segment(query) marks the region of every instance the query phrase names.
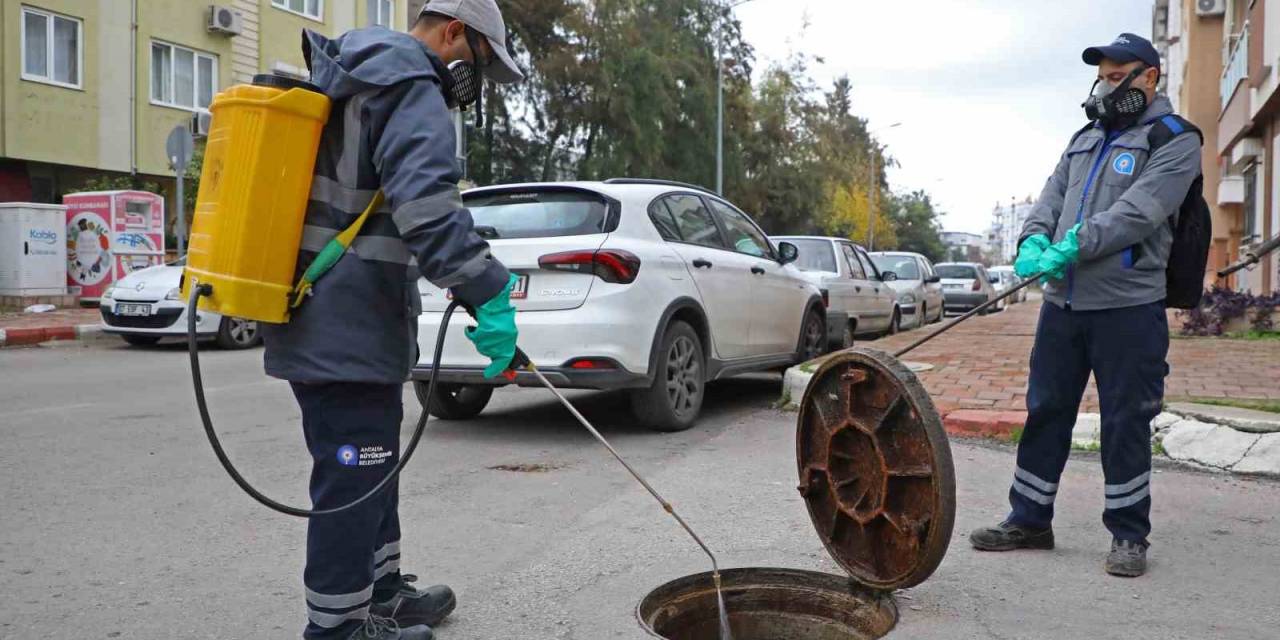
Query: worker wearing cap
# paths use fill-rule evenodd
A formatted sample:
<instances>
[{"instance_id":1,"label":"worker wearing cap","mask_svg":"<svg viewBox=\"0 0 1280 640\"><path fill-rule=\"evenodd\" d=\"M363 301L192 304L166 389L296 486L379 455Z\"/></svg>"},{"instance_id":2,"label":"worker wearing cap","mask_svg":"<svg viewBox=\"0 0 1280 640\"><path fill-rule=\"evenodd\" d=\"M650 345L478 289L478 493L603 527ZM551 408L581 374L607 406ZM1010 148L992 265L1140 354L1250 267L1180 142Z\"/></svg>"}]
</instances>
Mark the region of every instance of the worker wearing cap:
<instances>
[{"instance_id":1,"label":"worker wearing cap","mask_svg":"<svg viewBox=\"0 0 1280 640\"><path fill-rule=\"evenodd\" d=\"M479 351L493 361L485 373L491 377L511 366L517 334L510 294L515 277L489 252L460 196L453 121L450 110L477 98L474 79L477 72L503 84L523 78L506 48L507 30L495 0L434 0L426 4L408 34L377 27L352 31L332 40L308 30L302 44L313 84L333 101L331 115L321 137L298 266L303 274L341 231L351 227L380 191L385 199L366 220L348 249L314 284L287 324L264 326L266 373L289 381L302 411L304 435L314 462L309 490L315 510L345 505L369 491L395 466L399 453L403 386L416 359L416 327L421 305L416 280L423 276L475 310L478 327L467 332ZM309 518L304 582L308 620L303 636L310 639L429 640L434 626L454 609L456 597L448 587L414 588L415 576L401 574L401 540L395 483L390 488L347 511Z\"/></svg>"},{"instance_id":2,"label":"worker wearing cap","mask_svg":"<svg viewBox=\"0 0 1280 640\"><path fill-rule=\"evenodd\" d=\"M1091 373L1096 379L1101 407L1101 458L1105 481L1103 522L1114 538L1104 567L1110 574L1131 577L1144 574L1150 529L1151 473L1150 423L1162 408L1169 335L1166 314L1166 267L1172 245L1175 215L1200 171L1200 140L1193 125L1173 115L1169 99L1155 94L1161 71L1158 53L1148 40L1126 32L1109 45L1084 50L1084 62L1099 68L1094 90L1084 106L1092 122L1073 137L1023 227L1015 270L1023 277L1046 273L1043 304L1030 364L1027 420L1019 445L1010 494L1011 512L998 526L974 530L969 539L977 550L1053 549L1052 516L1081 400ZM1167 127L1164 144L1152 144L1156 127Z\"/></svg>"}]
</instances>

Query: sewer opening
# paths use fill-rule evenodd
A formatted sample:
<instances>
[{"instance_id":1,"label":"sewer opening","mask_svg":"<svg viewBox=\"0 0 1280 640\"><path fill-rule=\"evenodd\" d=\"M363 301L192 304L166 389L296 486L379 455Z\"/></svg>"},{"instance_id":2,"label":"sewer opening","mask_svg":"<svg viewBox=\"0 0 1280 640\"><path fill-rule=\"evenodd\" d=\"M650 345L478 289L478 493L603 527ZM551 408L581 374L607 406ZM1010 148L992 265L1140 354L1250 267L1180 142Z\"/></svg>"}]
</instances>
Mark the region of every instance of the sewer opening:
<instances>
[{"instance_id":1,"label":"sewer opening","mask_svg":"<svg viewBox=\"0 0 1280 640\"><path fill-rule=\"evenodd\" d=\"M848 577L793 569L741 568L721 571L730 625L735 640L867 640L884 637L897 622L897 609L891 597L867 589ZM683 577L655 589L641 601L636 612L642 625L652 636L669 640L719 640L719 623L715 589L710 572Z\"/></svg>"}]
</instances>

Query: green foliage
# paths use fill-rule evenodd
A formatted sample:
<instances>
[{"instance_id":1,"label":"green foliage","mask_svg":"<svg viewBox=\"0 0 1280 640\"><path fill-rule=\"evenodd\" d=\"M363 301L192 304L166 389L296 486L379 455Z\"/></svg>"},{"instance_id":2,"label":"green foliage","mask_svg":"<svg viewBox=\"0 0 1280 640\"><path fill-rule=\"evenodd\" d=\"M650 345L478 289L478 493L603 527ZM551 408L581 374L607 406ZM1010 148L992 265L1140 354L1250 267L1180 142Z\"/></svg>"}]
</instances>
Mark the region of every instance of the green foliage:
<instances>
[{"instance_id":1,"label":"green foliage","mask_svg":"<svg viewBox=\"0 0 1280 640\"><path fill-rule=\"evenodd\" d=\"M866 120L855 116L856 89L847 77L836 80L828 92L819 91L808 70L813 59L799 54L765 69L752 84L753 48L743 40L740 24L721 0L542 0L505 6L514 53L528 77L522 84L486 87L485 128L469 132L469 177L479 184L622 177L664 178L714 187L717 111L717 59L722 61L724 92L724 176L726 197L752 215L769 234L827 234L865 240L870 210L876 210L876 247L913 249L938 260L943 254L937 235L937 212L925 193L896 196L889 191L883 169L895 164L869 134Z\"/></svg>"}]
</instances>

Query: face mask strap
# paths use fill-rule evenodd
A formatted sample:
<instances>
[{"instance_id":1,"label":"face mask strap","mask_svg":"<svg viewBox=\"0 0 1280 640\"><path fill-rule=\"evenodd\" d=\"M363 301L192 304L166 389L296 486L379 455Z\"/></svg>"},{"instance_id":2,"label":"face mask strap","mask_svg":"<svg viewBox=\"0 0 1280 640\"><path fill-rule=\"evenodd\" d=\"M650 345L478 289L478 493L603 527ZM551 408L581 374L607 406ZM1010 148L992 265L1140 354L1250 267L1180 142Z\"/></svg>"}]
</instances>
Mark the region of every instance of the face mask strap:
<instances>
[{"instance_id":1,"label":"face mask strap","mask_svg":"<svg viewBox=\"0 0 1280 640\"><path fill-rule=\"evenodd\" d=\"M484 85L483 81L484 77L484 67L480 63L481 58L479 54L479 33L467 25L465 29L465 36L469 47L472 53L476 75L477 91L475 106L476 122L475 126L478 131L484 126L483 103Z\"/></svg>"}]
</instances>

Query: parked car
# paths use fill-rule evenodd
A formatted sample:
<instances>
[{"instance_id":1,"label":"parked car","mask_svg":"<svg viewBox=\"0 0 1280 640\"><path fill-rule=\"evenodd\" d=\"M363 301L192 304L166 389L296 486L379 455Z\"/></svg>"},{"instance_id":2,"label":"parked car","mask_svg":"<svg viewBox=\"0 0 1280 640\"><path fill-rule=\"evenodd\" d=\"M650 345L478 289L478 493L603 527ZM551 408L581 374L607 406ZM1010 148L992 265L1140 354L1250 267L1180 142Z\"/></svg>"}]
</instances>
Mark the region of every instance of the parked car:
<instances>
[{"instance_id":1,"label":"parked car","mask_svg":"<svg viewBox=\"0 0 1280 640\"><path fill-rule=\"evenodd\" d=\"M850 347L855 337L896 333L900 328L903 315L897 304L897 293L884 280L863 248L844 238L793 236L774 236L774 242L789 242L798 247L800 255L795 265L822 293L826 307L829 350Z\"/></svg>"},{"instance_id":2,"label":"parked car","mask_svg":"<svg viewBox=\"0 0 1280 640\"><path fill-rule=\"evenodd\" d=\"M188 334L187 301L181 296L181 283L186 259L181 259L172 263L145 268L128 274L103 293L99 307L104 326L104 333L118 335L128 344L137 346L154 344L167 337L185 338ZM214 339L219 347L227 349L244 349L256 346L262 342L257 322L224 316L213 312L199 311L197 315L197 339Z\"/></svg>"},{"instance_id":3,"label":"parked car","mask_svg":"<svg viewBox=\"0 0 1280 640\"><path fill-rule=\"evenodd\" d=\"M918 253L904 252L877 252L870 254L872 262L881 274L893 273L895 277L887 284L896 292L898 305L904 326L921 327L941 320L944 315L944 300L941 282L928 258Z\"/></svg>"},{"instance_id":4,"label":"parked car","mask_svg":"<svg viewBox=\"0 0 1280 640\"><path fill-rule=\"evenodd\" d=\"M792 264L799 251L786 242L774 247L751 218L725 200L698 187L663 181L615 179L602 182L540 183L478 188L463 194L479 232L490 240L492 253L519 276L513 296L522 347L548 379L561 388L629 390L633 415L644 425L663 431L687 429L698 417L707 382L743 373L786 367L822 354L826 329L821 295ZM463 335L469 319L462 313L454 315L439 367L439 387L431 403L432 414L445 419L466 419L479 414L505 379L486 380L481 373L488 362ZM437 332L450 295L424 280L419 283L423 313L419 319L420 360L412 373L420 401L425 402ZM521 386L539 385L530 372L517 372L514 383Z\"/></svg>"},{"instance_id":5,"label":"parked car","mask_svg":"<svg viewBox=\"0 0 1280 640\"><path fill-rule=\"evenodd\" d=\"M1021 284L1024 280L1016 275L1012 266L999 266L988 269L989 273L994 276L998 276L1000 280L1000 285L996 290L1001 294ZM1024 288L1014 295L1007 299L1008 304L1012 304L1025 301L1027 296L1027 290Z\"/></svg>"},{"instance_id":6,"label":"parked car","mask_svg":"<svg viewBox=\"0 0 1280 640\"><path fill-rule=\"evenodd\" d=\"M991 277L984 266L978 263L940 263L934 269L941 279L945 301L945 309L949 312L962 312L972 310L996 297Z\"/></svg>"}]
</instances>

